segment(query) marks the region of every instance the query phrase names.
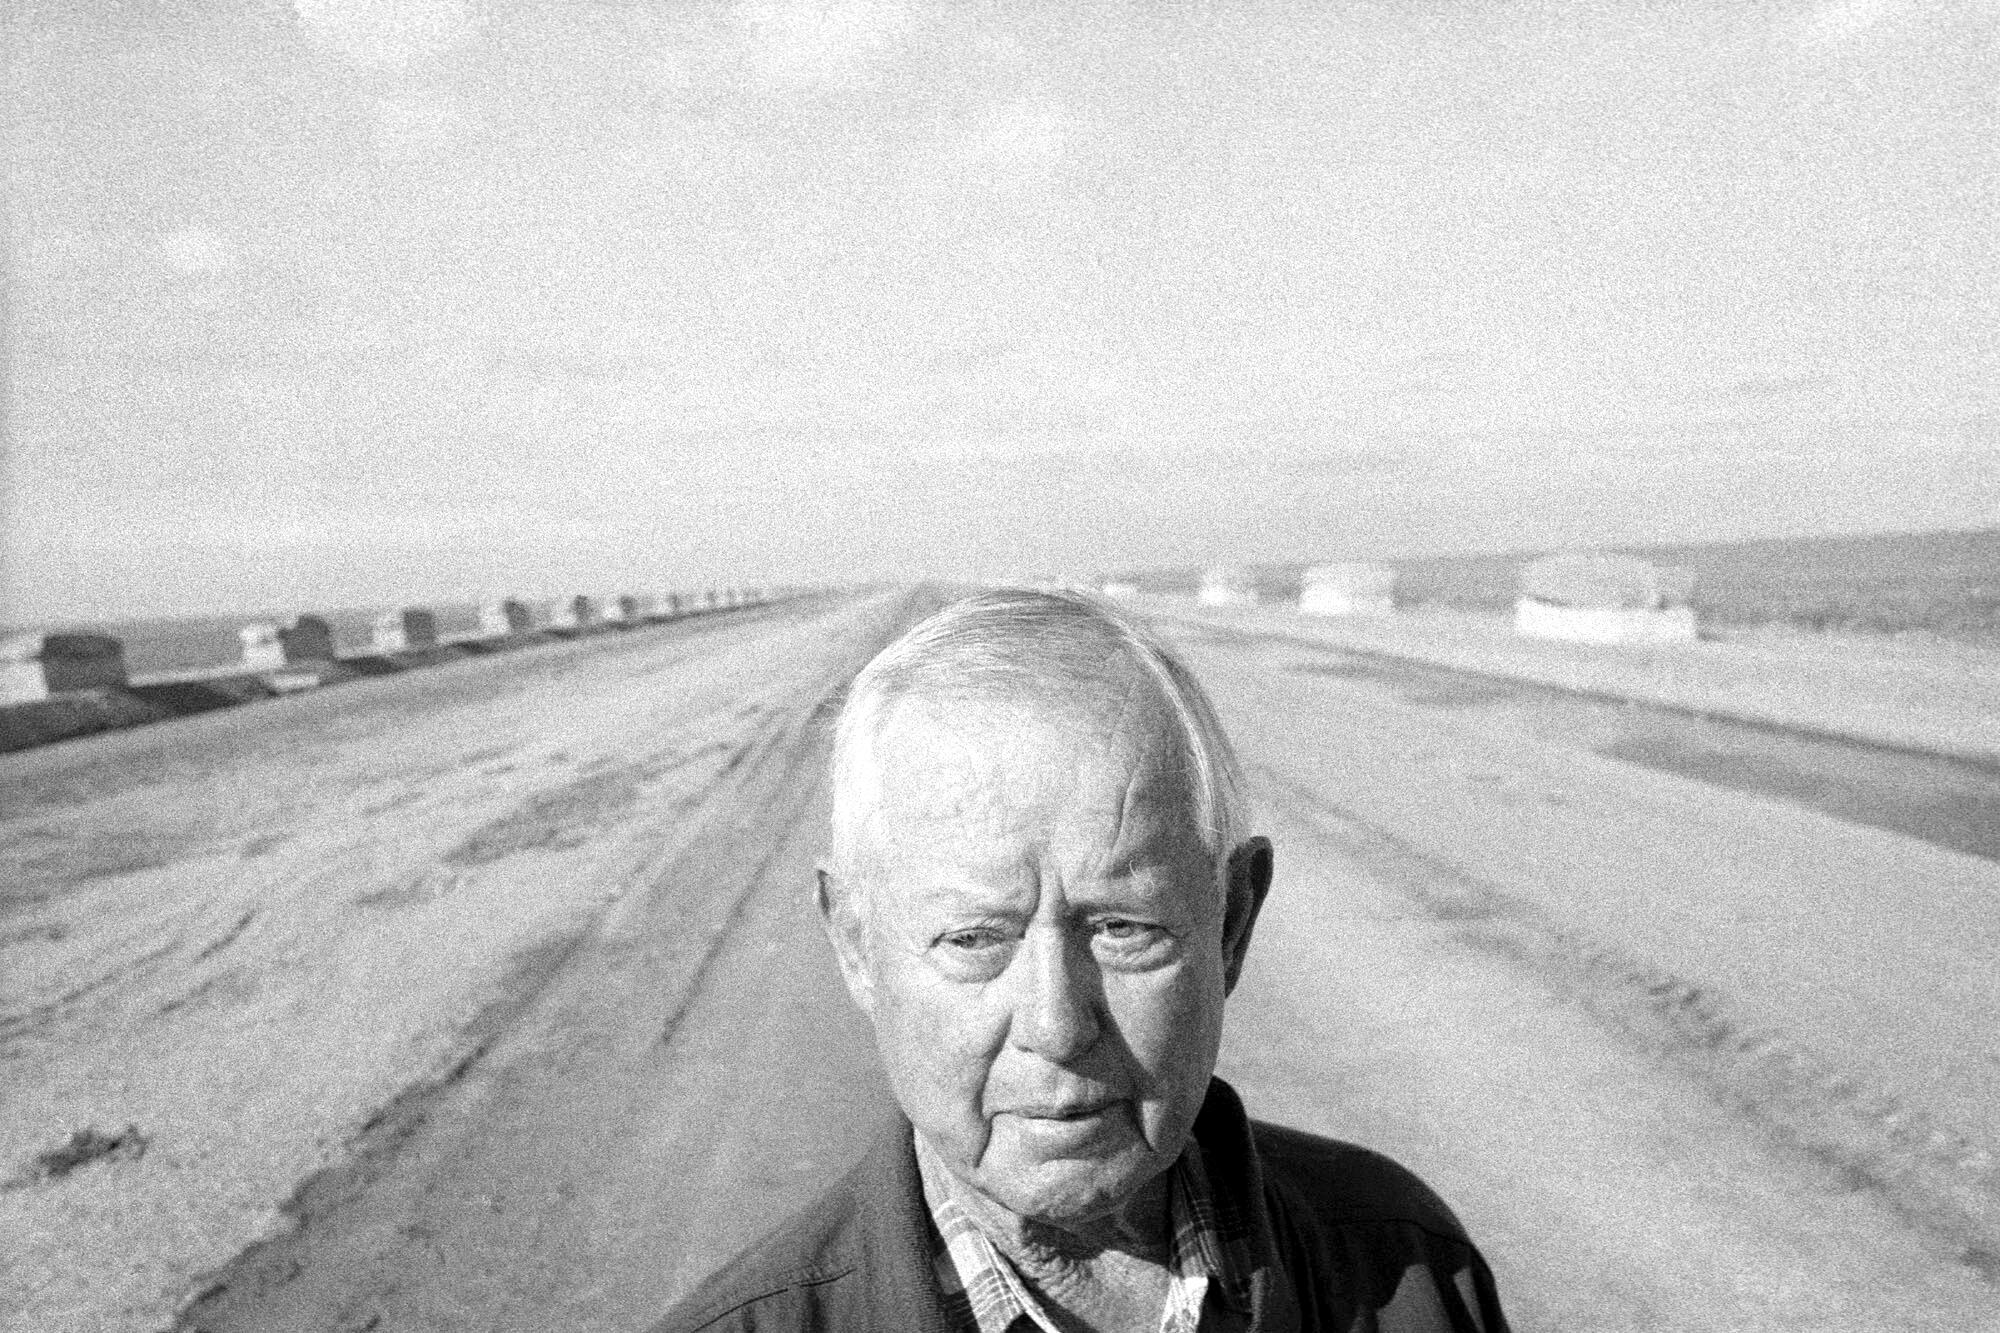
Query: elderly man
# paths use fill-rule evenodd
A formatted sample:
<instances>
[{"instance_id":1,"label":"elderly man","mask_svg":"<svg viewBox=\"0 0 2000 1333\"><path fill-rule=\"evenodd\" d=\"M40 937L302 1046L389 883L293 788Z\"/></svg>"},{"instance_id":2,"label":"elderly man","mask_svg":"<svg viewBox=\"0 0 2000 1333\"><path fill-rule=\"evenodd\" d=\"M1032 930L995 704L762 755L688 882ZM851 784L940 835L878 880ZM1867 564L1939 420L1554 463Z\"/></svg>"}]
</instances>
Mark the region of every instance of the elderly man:
<instances>
[{"instance_id":1,"label":"elderly man","mask_svg":"<svg viewBox=\"0 0 2000 1333\"><path fill-rule=\"evenodd\" d=\"M1136 625L1099 603L1066 595L995 591L946 607L885 650L855 680L834 737L833 847L817 898L848 989L871 1021L900 1116L861 1165L803 1213L721 1269L664 1321L660 1330L955 1330L963 1333L1279 1329L1504 1330L1489 1269L1444 1204L1406 1170L1366 1150L1248 1119L1234 1091L1214 1076L1225 999L1237 981L1273 871L1269 841L1245 835L1236 761L1208 700L1187 669Z\"/></svg>"}]
</instances>

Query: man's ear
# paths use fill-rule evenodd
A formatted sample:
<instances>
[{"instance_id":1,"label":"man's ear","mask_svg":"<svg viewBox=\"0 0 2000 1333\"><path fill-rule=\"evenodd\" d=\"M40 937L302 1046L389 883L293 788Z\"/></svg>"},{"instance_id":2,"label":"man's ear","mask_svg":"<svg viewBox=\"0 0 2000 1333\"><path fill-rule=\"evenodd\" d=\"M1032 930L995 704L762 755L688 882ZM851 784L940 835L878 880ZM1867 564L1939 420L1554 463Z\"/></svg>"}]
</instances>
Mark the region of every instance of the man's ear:
<instances>
[{"instance_id":1,"label":"man's ear","mask_svg":"<svg viewBox=\"0 0 2000 1333\"><path fill-rule=\"evenodd\" d=\"M1226 911L1223 932L1225 963L1225 993L1233 991L1241 972L1257 918L1271 885L1274 871L1274 853L1270 839L1259 836L1247 839L1231 850L1226 865Z\"/></svg>"},{"instance_id":2,"label":"man's ear","mask_svg":"<svg viewBox=\"0 0 2000 1333\"><path fill-rule=\"evenodd\" d=\"M872 970L867 966L868 950L860 905L852 899L852 886L842 886L829 871L821 867L817 869L815 902L850 996L863 1013L872 1016L873 994Z\"/></svg>"}]
</instances>

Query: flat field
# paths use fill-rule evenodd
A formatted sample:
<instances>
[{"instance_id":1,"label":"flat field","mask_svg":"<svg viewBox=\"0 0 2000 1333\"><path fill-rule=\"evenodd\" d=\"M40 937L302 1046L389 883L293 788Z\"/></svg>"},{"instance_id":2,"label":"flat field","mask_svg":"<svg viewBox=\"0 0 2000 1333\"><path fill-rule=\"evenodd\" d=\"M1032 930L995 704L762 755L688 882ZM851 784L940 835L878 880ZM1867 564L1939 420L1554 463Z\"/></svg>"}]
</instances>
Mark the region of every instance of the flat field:
<instances>
[{"instance_id":1,"label":"flat field","mask_svg":"<svg viewBox=\"0 0 2000 1333\"><path fill-rule=\"evenodd\" d=\"M18 1329L635 1329L852 1158L885 1104L870 1041L839 985L806 899L825 824L824 723L850 673L939 593L799 601L436 668L0 757L0 1228L0 1319ZM1412 1164L1453 1204L1492 1257L1519 1328L1534 1330L2000 1328L2000 868L1978 835L1996 775L1853 746L1811 781L1815 759L1733 732L1700 761L1656 713L1409 663L1270 616L1205 615L1185 606L1152 608L1214 693L1248 763L1260 822L1278 844L1279 882L1230 1016L1223 1068L1258 1114L1369 1144ZM1796 673L1801 658L1768 643L1724 672ZM1879 663L1859 653L1851 695L1819 699L1822 713L1868 697ZM2000 703L1945 701L1990 724ZM1676 680L1713 671L1713 659L1688 657Z\"/></svg>"}]
</instances>

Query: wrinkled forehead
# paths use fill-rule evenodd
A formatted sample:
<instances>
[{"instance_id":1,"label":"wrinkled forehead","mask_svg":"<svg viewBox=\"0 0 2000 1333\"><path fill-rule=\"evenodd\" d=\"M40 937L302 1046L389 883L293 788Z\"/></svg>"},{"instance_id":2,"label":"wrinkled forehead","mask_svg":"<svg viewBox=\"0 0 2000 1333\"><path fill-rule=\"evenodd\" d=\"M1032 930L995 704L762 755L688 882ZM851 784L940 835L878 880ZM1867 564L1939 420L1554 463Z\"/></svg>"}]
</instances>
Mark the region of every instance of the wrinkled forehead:
<instances>
[{"instance_id":1,"label":"wrinkled forehead","mask_svg":"<svg viewBox=\"0 0 2000 1333\"><path fill-rule=\"evenodd\" d=\"M1058 691L996 695L913 695L894 701L884 710L869 747L870 837L877 844L950 837L976 840L1097 839L1110 851L1134 853L1149 845L1199 843L1190 762L1174 714L1148 682L1136 680L1069 684Z\"/></svg>"}]
</instances>

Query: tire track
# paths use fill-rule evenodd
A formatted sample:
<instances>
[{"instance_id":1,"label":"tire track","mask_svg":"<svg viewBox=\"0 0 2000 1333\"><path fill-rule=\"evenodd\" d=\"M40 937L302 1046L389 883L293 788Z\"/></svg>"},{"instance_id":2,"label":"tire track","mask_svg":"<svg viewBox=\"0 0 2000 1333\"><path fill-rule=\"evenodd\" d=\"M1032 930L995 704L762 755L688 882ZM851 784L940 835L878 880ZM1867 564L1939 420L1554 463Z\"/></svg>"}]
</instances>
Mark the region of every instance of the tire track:
<instances>
[{"instance_id":1,"label":"tire track","mask_svg":"<svg viewBox=\"0 0 2000 1333\"><path fill-rule=\"evenodd\" d=\"M807 812L820 798L818 772L824 726L853 672L913 617L941 599L923 593L867 608L868 631L784 697L745 703L757 720L751 740L726 767L695 831L654 855L633 878L642 893L624 893L588 928L519 958L500 996L465 1029L455 1060L390 1101L352 1138L340 1162L304 1181L285 1206L286 1231L248 1248L203 1283L172 1324L181 1333L308 1327L376 1329L399 1307L483 1278L495 1252L522 1243L518 1233L497 1235L479 1205L491 1181L518 1182L514 1158L525 1153L536 1171L599 1170L618 1157L617 1107L660 1054L711 983L713 968L752 899L769 888L774 866L796 851ZM555 1189L589 1191L592 1181L551 1177ZM566 1142L548 1139L550 1122L570 1130ZM574 1103L596 1114L564 1114Z\"/></svg>"},{"instance_id":2,"label":"tire track","mask_svg":"<svg viewBox=\"0 0 2000 1333\"><path fill-rule=\"evenodd\" d=\"M1727 995L1552 919L1537 905L1481 879L1458 864L1414 846L1268 765L1252 765L1252 779L1344 853L1471 946L1523 968L1638 1047L1696 1078L1714 1097L1791 1149L1834 1168L1853 1188L1870 1190L1912 1224L1944 1240L1967 1268L2000 1286L2000 1165L1980 1142L1916 1108L1907 1098L1844 1070L1792 1034L1749 1025L1734 1013Z\"/></svg>"}]
</instances>

